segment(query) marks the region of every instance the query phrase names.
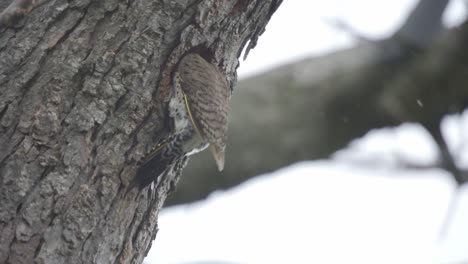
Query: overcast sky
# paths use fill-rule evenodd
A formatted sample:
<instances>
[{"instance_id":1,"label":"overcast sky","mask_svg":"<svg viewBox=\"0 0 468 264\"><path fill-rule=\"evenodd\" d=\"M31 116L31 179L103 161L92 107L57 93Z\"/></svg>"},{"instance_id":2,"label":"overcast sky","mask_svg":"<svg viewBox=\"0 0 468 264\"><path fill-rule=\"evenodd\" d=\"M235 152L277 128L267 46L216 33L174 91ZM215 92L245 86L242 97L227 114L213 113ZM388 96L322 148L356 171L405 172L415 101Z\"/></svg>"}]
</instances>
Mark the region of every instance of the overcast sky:
<instances>
[{"instance_id":1,"label":"overcast sky","mask_svg":"<svg viewBox=\"0 0 468 264\"><path fill-rule=\"evenodd\" d=\"M411 10L418 1L412 0L398 0L386 1L364 0L330 0L326 1L294 0L284 0L280 7L267 25L265 33L260 37L256 48L251 50L246 61L242 62L238 72L241 78L263 71L272 67L313 55L320 55L338 49L351 46L354 42L353 38L348 33L341 31L330 25L329 21L337 20L345 22L362 35L372 39L377 39L387 37L393 33L404 21ZM463 21L466 14L465 6L462 0L452 0L447 11L444 16L445 25L453 26Z\"/></svg>"},{"instance_id":2,"label":"overcast sky","mask_svg":"<svg viewBox=\"0 0 468 264\"><path fill-rule=\"evenodd\" d=\"M405 170L395 167L402 159L426 164L435 161L437 151L430 138L420 126L405 125L395 129L384 129L373 131L344 150L338 152L332 161L303 162L267 175L255 178L233 189L213 194L205 201L164 210L160 215L159 232L145 263L279 263L380 263L397 264L440 263L468 263L468 192L464 191L456 205L459 209L451 221L450 229L442 236L440 232L450 203L454 196L455 184L446 172L439 170ZM284 0L246 61L241 63L238 74L241 78L306 56L321 55L353 44L353 37L328 25L327 20L339 19L367 37L376 39L389 36L404 20L416 1L412 0L379 1L371 0L344 0L314 1ZM461 117L448 118L444 123L444 132L453 148L459 146L468 128L468 114ZM455 25L464 19L466 11L462 0L453 0L444 18L447 25ZM461 163L468 166L468 150L460 158Z\"/></svg>"}]
</instances>

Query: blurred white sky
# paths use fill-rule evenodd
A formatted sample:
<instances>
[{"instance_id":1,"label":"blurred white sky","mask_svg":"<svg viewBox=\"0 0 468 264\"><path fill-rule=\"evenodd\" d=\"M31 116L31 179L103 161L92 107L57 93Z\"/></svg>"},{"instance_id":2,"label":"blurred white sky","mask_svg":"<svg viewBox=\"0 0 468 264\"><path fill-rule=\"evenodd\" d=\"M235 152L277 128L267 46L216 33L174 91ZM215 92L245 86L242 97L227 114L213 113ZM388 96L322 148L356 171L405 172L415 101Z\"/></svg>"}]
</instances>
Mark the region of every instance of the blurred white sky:
<instances>
[{"instance_id":1,"label":"blurred white sky","mask_svg":"<svg viewBox=\"0 0 468 264\"><path fill-rule=\"evenodd\" d=\"M249 181L234 189L213 194L205 201L164 210L160 215L159 232L145 263L327 263L400 263L468 263L468 192L464 190L457 204L458 208L447 233L441 238L439 234L447 208L454 195L455 184L445 171L437 170L406 170L395 168L402 159L428 165L436 159L436 150L430 138L418 125L405 125L398 128L373 131L336 154L333 161L304 162ZM340 19L368 38L382 38L392 33L404 20L416 1L412 0L384 1L358 0L302 1L285 0L246 61L241 63L239 74L241 78L309 55L319 55L352 45L352 37L328 25L325 19ZM468 168L468 151L462 152L457 149L468 129L468 113L461 118L453 117L444 121L444 134L449 137L449 143L459 155L458 162ZM462 0L453 0L444 19L448 25L455 25L465 18L465 7Z\"/></svg>"},{"instance_id":2,"label":"blurred white sky","mask_svg":"<svg viewBox=\"0 0 468 264\"><path fill-rule=\"evenodd\" d=\"M364 0L339 0L317 1L284 0L280 7L268 24L265 33L259 38L256 49L251 50L246 61L242 62L238 72L240 79L282 64L313 55L319 55L350 46L354 43L352 36L331 26L328 21L337 19L346 23L362 35L372 39L384 38L392 34L405 20L408 14L418 1L414 0L400 0L386 1ZM449 7L444 16L445 25L452 26L462 22L466 14L465 5L462 0L452 0Z\"/></svg>"}]
</instances>

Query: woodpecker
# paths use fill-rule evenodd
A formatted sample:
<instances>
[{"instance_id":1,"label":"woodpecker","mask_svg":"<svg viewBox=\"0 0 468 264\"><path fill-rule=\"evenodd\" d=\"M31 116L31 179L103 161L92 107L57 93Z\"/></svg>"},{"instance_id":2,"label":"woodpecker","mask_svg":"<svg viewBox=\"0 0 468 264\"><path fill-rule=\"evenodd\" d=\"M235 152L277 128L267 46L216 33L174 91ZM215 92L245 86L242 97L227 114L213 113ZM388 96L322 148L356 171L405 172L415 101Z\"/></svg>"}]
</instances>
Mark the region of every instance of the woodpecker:
<instances>
[{"instance_id":1,"label":"woodpecker","mask_svg":"<svg viewBox=\"0 0 468 264\"><path fill-rule=\"evenodd\" d=\"M169 116L173 122L173 131L171 135L160 141L138 169L133 185L142 189L154 181L158 184L161 178L160 174L175 173L180 172L187 162L188 157L209 147L220 172L224 167L224 153L226 144L228 123L229 101L231 94L227 81L221 72L213 65L197 54L189 53L183 57L173 75L172 96L169 102Z\"/></svg>"}]
</instances>

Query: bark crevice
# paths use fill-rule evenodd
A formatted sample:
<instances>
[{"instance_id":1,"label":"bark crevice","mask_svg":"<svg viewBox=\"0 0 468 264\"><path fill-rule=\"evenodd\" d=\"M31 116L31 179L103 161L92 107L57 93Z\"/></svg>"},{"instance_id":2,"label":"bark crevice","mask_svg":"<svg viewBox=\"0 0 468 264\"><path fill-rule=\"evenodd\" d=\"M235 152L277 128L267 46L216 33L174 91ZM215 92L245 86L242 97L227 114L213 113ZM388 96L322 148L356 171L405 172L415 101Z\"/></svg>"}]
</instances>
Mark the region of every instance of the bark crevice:
<instances>
[{"instance_id":1,"label":"bark crevice","mask_svg":"<svg viewBox=\"0 0 468 264\"><path fill-rule=\"evenodd\" d=\"M278 1L253 0L243 9L231 14L232 1L125 1L103 0L78 2L50 1L34 9L19 24L3 28L0 37L0 161L0 263L141 263L156 233L157 214L178 176L169 174L154 189L147 189L140 195L126 195L126 185L134 176L139 163L158 140L170 133L165 106L171 90L171 77L174 66L185 53L194 49L206 50L212 62L221 67L233 87L236 81L237 54L246 38L253 37L250 31L256 28L264 28L270 15L271 5L279 5ZM251 20L246 19L246 13L252 16Z\"/></svg>"}]
</instances>

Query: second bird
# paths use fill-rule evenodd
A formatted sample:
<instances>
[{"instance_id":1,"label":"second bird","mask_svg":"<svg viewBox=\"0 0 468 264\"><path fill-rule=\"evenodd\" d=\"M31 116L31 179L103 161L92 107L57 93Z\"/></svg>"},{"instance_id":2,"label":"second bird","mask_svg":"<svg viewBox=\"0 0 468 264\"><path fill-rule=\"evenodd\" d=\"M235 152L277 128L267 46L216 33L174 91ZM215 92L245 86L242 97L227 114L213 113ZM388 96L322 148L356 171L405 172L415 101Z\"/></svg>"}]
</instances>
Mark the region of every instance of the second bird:
<instances>
[{"instance_id":1,"label":"second bird","mask_svg":"<svg viewBox=\"0 0 468 264\"><path fill-rule=\"evenodd\" d=\"M224 169L224 154L226 143L228 123L229 101L231 94L230 89L224 76L217 67L207 61L199 55L194 53L189 53L182 58L174 74L173 83L173 92L169 104L169 114L174 123L174 130L169 137L161 141L145 160L137 172L133 185L138 186L140 190L159 178L161 174L166 173L174 166L178 166L185 161L188 156L199 152L209 147L217 166L220 171Z\"/></svg>"}]
</instances>

